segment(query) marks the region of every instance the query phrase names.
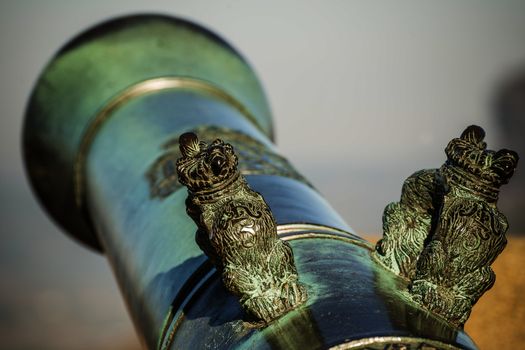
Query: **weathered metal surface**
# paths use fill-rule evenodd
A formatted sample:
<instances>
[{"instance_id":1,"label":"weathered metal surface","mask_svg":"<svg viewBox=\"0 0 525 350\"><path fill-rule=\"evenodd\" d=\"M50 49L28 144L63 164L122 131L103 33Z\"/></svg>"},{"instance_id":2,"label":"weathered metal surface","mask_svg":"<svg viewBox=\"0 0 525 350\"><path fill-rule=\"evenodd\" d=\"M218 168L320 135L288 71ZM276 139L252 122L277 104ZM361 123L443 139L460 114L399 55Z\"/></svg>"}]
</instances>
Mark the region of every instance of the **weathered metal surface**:
<instances>
[{"instance_id":1,"label":"weathered metal surface","mask_svg":"<svg viewBox=\"0 0 525 350\"><path fill-rule=\"evenodd\" d=\"M177 172L181 183L188 188L188 197L186 201L186 211L197 225L196 242L221 274L224 285L228 291L239 297L242 306L249 316L253 317L255 322L261 322L263 326L303 303L308 297L303 285L299 283L292 251L288 244L277 237L276 222L268 206L260 194L251 190L244 177L238 170L238 159L231 145L217 138L210 144L199 140L194 133L184 133L180 138L181 157L177 162Z\"/></svg>"},{"instance_id":2,"label":"weathered metal surface","mask_svg":"<svg viewBox=\"0 0 525 350\"><path fill-rule=\"evenodd\" d=\"M190 131L196 134L204 140L209 140L218 137L233 146L239 159L240 157L239 169L243 175L275 175L282 176L298 180L310 186L311 186L305 178L297 172L289 162L266 144L259 141L239 131L215 126L202 126ZM163 145L164 153L159 156L148 172L147 176L150 182L151 196L160 199L167 197L181 187L182 185L178 180L176 169L176 161L182 156L179 147L179 137L174 138Z\"/></svg>"},{"instance_id":3,"label":"weathered metal surface","mask_svg":"<svg viewBox=\"0 0 525 350\"><path fill-rule=\"evenodd\" d=\"M213 33L193 23L167 16L148 15L125 17L98 25L73 39L58 52L42 73L33 91L27 108L24 129L24 154L28 174L37 196L53 219L71 235L98 251L103 248L85 212L84 204L77 206L74 193L81 194L80 202L84 201L84 165L97 131L115 117L114 112L134 100L147 95L172 91L191 91L223 102L234 109L264 134L272 138L272 127L269 109L262 89L250 66L232 47ZM152 114L146 113L143 118L151 118ZM186 118L191 118L192 112L188 111ZM156 125L162 127L166 122Z\"/></svg>"},{"instance_id":4,"label":"weathered metal surface","mask_svg":"<svg viewBox=\"0 0 525 350\"><path fill-rule=\"evenodd\" d=\"M79 36L61 50L44 71L31 97L24 130L24 146L28 172L36 192L50 214L71 234L83 242L105 253L112 266L139 334L148 348L169 349L227 348L252 349L400 348L475 349L475 345L459 326L429 311L428 305L416 303L409 292L410 281L385 268L372 257L374 249L357 236L321 196L277 151L272 142L272 124L268 106L257 78L244 59L224 41L201 27L181 20L159 16L135 16L105 23ZM273 218L266 230L273 238L269 240L290 261L292 251L296 267L285 270L299 276L299 286L304 286L308 299L291 307L275 305L277 311L263 312L258 317L266 320L265 327L254 327L245 321L258 312L230 293L242 294L243 284L223 282L227 264L242 265L241 260L222 258L237 250L220 242L209 241L213 249L204 248L211 262L194 242L197 228L210 234L209 219L226 231L236 227L218 217L218 213L236 213L236 200L247 200ZM186 132L196 132L210 142L219 137L238 150L238 172L244 177L242 197L209 208L195 202L189 206L198 224L186 215L187 192L178 181L189 185L191 177L177 176L175 160L181 155L189 156L193 151L183 142L183 153L177 150L177 138ZM428 213L437 209L425 196L435 190L427 182L432 173L420 173L407 182L401 202L407 218L415 219L416 226L429 226ZM400 263L393 253L400 275L417 276L419 267L412 258ZM423 211L416 205L413 213L408 208L416 202L426 203ZM385 225L392 233L397 224L389 218ZM415 250L421 252L425 242L420 240ZM275 243L275 232L286 244ZM417 236L424 232L414 229L409 235Z\"/></svg>"},{"instance_id":5,"label":"weathered metal surface","mask_svg":"<svg viewBox=\"0 0 525 350\"><path fill-rule=\"evenodd\" d=\"M235 297L225 289L218 274L212 271L201 285L196 286L195 290L167 323L164 348L177 349L186 348L225 349L233 348L246 349L326 349L344 344L349 349L363 349L363 344L372 347L394 342L400 344L413 344L425 339L428 344L442 344L436 349L474 349L475 345L461 330L418 307L406 292L407 281L389 272L369 258L373 248L363 241L349 234L317 226L288 225L278 227L279 236L289 242L293 250L300 278L307 288L309 297L306 303L262 329L247 328L243 321L244 314Z\"/></svg>"},{"instance_id":6,"label":"weathered metal surface","mask_svg":"<svg viewBox=\"0 0 525 350\"><path fill-rule=\"evenodd\" d=\"M490 266L506 245L505 233L508 227L507 220L496 206L500 186L507 183L514 172L519 158L515 152L505 149L495 152L486 149L484 130L477 126L470 126L458 137L449 142L445 150L448 160L440 169L422 170L409 177L404 183L400 202L390 204L385 210L383 218L384 238L377 243L375 256L389 269L410 281L409 291L416 302L461 328L468 318L473 306L483 293L492 287L496 278Z\"/></svg>"}]
</instances>

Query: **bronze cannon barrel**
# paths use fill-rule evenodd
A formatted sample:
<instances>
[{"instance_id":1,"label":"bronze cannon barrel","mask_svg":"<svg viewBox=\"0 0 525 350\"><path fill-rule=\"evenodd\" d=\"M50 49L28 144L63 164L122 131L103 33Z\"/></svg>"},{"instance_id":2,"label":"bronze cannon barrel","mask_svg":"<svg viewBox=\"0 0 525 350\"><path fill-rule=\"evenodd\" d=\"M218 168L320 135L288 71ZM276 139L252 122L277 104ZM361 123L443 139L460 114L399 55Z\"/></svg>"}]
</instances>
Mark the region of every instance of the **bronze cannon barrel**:
<instances>
[{"instance_id":1,"label":"bronze cannon barrel","mask_svg":"<svg viewBox=\"0 0 525 350\"><path fill-rule=\"evenodd\" d=\"M117 19L96 26L76 37L59 51L42 73L33 91L27 111L24 129L24 149L27 171L35 192L45 209L64 230L83 243L106 255L113 269L132 318L145 346L152 349L218 349L233 348L268 349L476 349L475 345L462 329L414 304L406 292L408 281L387 270L371 256L374 247L356 235L307 180L279 153L274 145L271 114L261 85L246 60L221 38L196 24L165 16L145 15ZM225 289L220 275L195 242L196 225L186 213L188 192L178 179L177 161L181 156L179 136L190 131L206 142L220 139L233 146L238 158L239 171L252 189L263 196L275 219L277 235L291 247L299 279L309 293L307 301L263 327L250 325L237 298Z\"/></svg>"}]
</instances>

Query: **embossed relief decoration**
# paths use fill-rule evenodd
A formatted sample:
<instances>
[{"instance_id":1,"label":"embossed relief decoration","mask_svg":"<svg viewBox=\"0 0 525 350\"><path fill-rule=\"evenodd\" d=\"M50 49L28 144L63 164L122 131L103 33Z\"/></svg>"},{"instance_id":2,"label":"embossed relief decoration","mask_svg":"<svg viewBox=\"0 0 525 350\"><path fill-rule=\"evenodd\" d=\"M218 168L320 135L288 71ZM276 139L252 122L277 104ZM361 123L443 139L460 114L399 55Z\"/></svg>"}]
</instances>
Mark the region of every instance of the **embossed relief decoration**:
<instances>
[{"instance_id":1,"label":"embossed relief decoration","mask_svg":"<svg viewBox=\"0 0 525 350\"><path fill-rule=\"evenodd\" d=\"M414 301L458 326L463 326L469 316L473 306L485 291L491 288L496 278L490 266L506 245L505 233L508 227L506 219L496 206L500 186L507 183L513 174L519 158L515 152L504 149L496 152L486 149L484 130L477 126L469 126L461 136L450 141L445 150L447 161L441 168L416 172L405 181L402 190L401 200L386 207L383 216L383 238L377 244L374 256L387 268L410 281L409 290Z\"/></svg>"},{"instance_id":2,"label":"embossed relief decoration","mask_svg":"<svg viewBox=\"0 0 525 350\"><path fill-rule=\"evenodd\" d=\"M357 348L360 350L451 350L451 347L437 347L429 344L423 343L418 344L402 343L392 343L390 344L384 344L369 346L362 348Z\"/></svg>"},{"instance_id":3,"label":"embossed relief decoration","mask_svg":"<svg viewBox=\"0 0 525 350\"><path fill-rule=\"evenodd\" d=\"M239 159L239 169L243 175L277 175L298 180L310 186L307 180L298 173L286 159L277 154L270 151L264 144L241 132L221 127L202 126L192 131L205 140L214 139L218 137L227 142L233 146ZM174 192L182 186L178 179L176 168L176 160L182 156L179 149L179 142L178 136L163 145L164 152L152 165L146 175L150 185L150 197L162 199Z\"/></svg>"},{"instance_id":4,"label":"embossed relief decoration","mask_svg":"<svg viewBox=\"0 0 525 350\"><path fill-rule=\"evenodd\" d=\"M358 350L460 350L455 346L441 343L441 342L433 340L416 338L407 338L397 337L399 338L394 340L392 339L386 340L380 337L370 338L363 341L358 340L332 347L328 350L351 350L349 349ZM364 342L368 344L361 344Z\"/></svg>"},{"instance_id":5,"label":"embossed relief decoration","mask_svg":"<svg viewBox=\"0 0 525 350\"><path fill-rule=\"evenodd\" d=\"M434 345L427 343L411 343L407 342L405 343L395 343L385 344L371 345L364 347L353 348L356 350L358 349L361 350L446 350L459 349L454 347L448 346L444 346Z\"/></svg>"},{"instance_id":6,"label":"embossed relief decoration","mask_svg":"<svg viewBox=\"0 0 525 350\"><path fill-rule=\"evenodd\" d=\"M299 282L291 248L288 243L278 239L275 220L268 206L261 195L251 189L237 167L238 159L232 146L218 139L209 144L198 140L194 133L185 133L180 138L181 157L176 164L177 172L181 183L188 188L188 196L186 202L187 213L197 225L196 242L221 274L226 289L238 297L243 308L254 319L265 324L303 303L307 297L306 288Z\"/></svg>"}]
</instances>

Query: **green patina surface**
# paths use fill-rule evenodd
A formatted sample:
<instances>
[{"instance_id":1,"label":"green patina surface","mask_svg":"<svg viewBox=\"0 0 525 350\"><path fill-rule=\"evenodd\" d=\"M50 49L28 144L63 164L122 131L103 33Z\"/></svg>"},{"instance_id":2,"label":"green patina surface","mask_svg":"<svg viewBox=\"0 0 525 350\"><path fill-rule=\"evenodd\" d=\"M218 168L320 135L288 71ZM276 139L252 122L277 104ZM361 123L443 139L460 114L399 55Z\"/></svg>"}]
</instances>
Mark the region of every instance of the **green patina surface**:
<instances>
[{"instance_id":1,"label":"green patina surface","mask_svg":"<svg viewBox=\"0 0 525 350\"><path fill-rule=\"evenodd\" d=\"M506 219L497 209L496 204L500 186L508 182L518 162L518 154L505 148L497 152L486 149L484 130L477 126L469 126L459 138L453 139L446 148L447 162L439 169L418 171L404 182L400 202L388 205L384 211L383 222L384 238L377 243L375 256L389 269L410 281L409 290L414 300L429 310L460 327L466 322L473 306L485 291L492 287L496 278L490 266L506 245L505 233L508 227Z\"/></svg>"},{"instance_id":2,"label":"green patina surface","mask_svg":"<svg viewBox=\"0 0 525 350\"><path fill-rule=\"evenodd\" d=\"M75 205L71 180L75 159L85 131L99 111L113 98L131 86L148 79L163 77L187 77L211 83L238 101L254 118L253 122L268 138L272 139L272 123L269 108L263 91L253 71L243 58L221 39L214 34L195 24L170 17L152 15L148 16L131 16L101 24L79 35L59 51L42 73L34 89L28 106L24 128L24 145L27 168L34 188L49 212L69 233L97 250L102 249L89 223Z\"/></svg>"},{"instance_id":3,"label":"green patina surface","mask_svg":"<svg viewBox=\"0 0 525 350\"><path fill-rule=\"evenodd\" d=\"M291 249L289 245L277 237L277 225L267 204L260 194L251 190L238 168L238 159L231 145L217 139L208 145L204 141L200 141L194 133L186 133L181 136L179 141L181 156L177 162L177 171L180 182L188 188L187 212L197 225L196 242L220 272L225 286L230 292L239 297L241 305L256 322L268 323L304 302L307 297L305 288L299 283Z\"/></svg>"},{"instance_id":4,"label":"green patina surface","mask_svg":"<svg viewBox=\"0 0 525 350\"><path fill-rule=\"evenodd\" d=\"M374 346L415 346L441 343L464 348L476 348L460 328L478 297L494 282L490 264L505 245L506 221L496 207L497 189L510 178L518 157L512 151L487 152L480 129L472 126L447 147L448 162L439 169L420 171L406 180L400 202L389 205L384 214L384 236L372 258L369 249L347 238L299 238L285 243L276 237L275 224L317 224L321 233L328 226L347 227L327 203L276 153L271 141L271 120L265 96L248 64L223 41L202 28L183 21L160 16L143 16L120 19L90 30L63 48L45 70L33 92L25 128L25 147L29 173L36 189L50 213L71 233L93 247L107 251L132 314L149 348L165 340L163 324L176 333L171 334L172 348L315 349L378 337ZM111 118L97 133L86 156L87 208L78 208L73 202L72 171L86 129L104 105L131 85L160 76L188 77L212 83L240 102L255 118L246 118L242 110L207 92L181 88L137 96L112 111ZM203 168L180 171L182 182L192 188L186 216L186 193L174 182L168 183L167 192L153 192L159 182L151 180L152 169L171 181L165 163L157 163L170 149L161 147L188 130L206 130L207 135L226 134L248 150L239 158L252 188L231 169L232 155L225 155L226 144L202 145L207 157ZM181 144L185 158L194 157L203 150L190 142ZM193 239L197 225L199 246L219 270L215 275ZM101 241L84 219L88 211ZM398 335L403 342L390 341Z\"/></svg>"},{"instance_id":5,"label":"green patina surface","mask_svg":"<svg viewBox=\"0 0 525 350\"><path fill-rule=\"evenodd\" d=\"M407 281L385 269L370 258L371 251L365 247L336 239L308 238L289 241L293 251L300 282L306 287L309 297L305 303L272 322L264 328L254 328L247 322L237 299L226 290L218 275L214 275L197 293L198 297L193 298L184 308L184 319L176 330L170 349L185 347L201 347L207 349L324 349L351 341L368 339L369 345L380 344L389 345L442 344L444 349L467 348L476 348L466 335L448 323L419 308L406 294ZM399 338L398 342L392 341L395 336ZM351 348L363 349L357 345Z\"/></svg>"}]
</instances>

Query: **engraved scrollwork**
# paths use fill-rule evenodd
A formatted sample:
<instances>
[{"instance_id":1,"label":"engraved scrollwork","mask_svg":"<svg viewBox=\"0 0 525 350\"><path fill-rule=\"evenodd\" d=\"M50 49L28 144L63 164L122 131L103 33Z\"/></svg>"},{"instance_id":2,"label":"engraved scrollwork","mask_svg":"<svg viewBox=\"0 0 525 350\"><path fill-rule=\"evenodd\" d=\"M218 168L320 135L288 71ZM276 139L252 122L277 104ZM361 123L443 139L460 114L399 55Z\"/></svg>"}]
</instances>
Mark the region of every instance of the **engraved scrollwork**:
<instances>
[{"instance_id":1,"label":"engraved scrollwork","mask_svg":"<svg viewBox=\"0 0 525 350\"><path fill-rule=\"evenodd\" d=\"M177 161L177 171L180 182L188 188L187 212L197 225L196 241L221 274L225 286L230 292L239 297L241 305L250 316L265 324L275 319L304 302L307 297L306 288L299 283L291 248L288 243L281 240L277 237L276 223L268 206L261 195L251 189L237 167L238 160L231 145L217 139L209 145L197 139L194 133L185 133L180 138L180 149L182 157Z\"/></svg>"},{"instance_id":2,"label":"engraved scrollwork","mask_svg":"<svg viewBox=\"0 0 525 350\"><path fill-rule=\"evenodd\" d=\"M191 131L205 139L214 139L218 137L232 145L235 149L239 158L239 169L243 175L277 175L295 179L311 186L305 178L301 176L285 158L273 152L265 145L259 141L241 132L223 127L211 126L203 126ZM179 149L179 142L178 137L168 141L163 145L164 153L158 157L147 172L146 176L150 185L150 196L153 198L163 199L183 186L179 183L176 167L176 160L182 156Z\"/></svg>"}]
</instances>

